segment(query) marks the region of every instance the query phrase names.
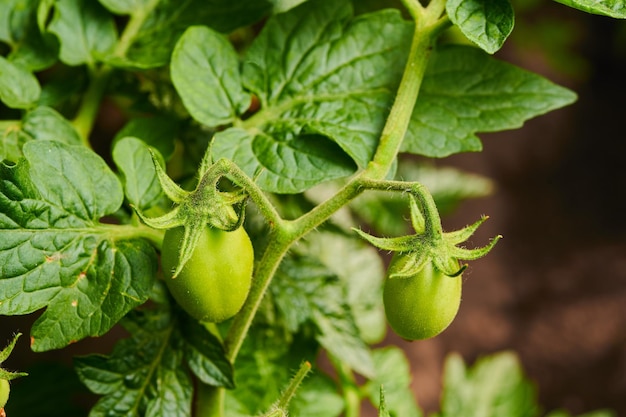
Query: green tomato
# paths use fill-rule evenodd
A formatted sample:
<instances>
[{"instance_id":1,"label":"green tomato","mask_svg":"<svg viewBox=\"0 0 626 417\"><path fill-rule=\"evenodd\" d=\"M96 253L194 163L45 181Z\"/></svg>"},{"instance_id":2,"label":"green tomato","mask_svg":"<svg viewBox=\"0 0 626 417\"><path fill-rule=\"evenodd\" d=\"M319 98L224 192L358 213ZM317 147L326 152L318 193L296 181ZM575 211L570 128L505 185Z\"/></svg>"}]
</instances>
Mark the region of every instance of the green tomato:
<instances>
[{"instance_id":1,"label":"green tomato","mask_svg":"<svg viewBox=\"0 0 626 417\"><path fill-rule=\"evenodd\" d=\"M454 277L447 276L435 268L429 261L418 273L408 277L386 278L384 285L383 301L388 322L396 334L407 340L420 340L434 337L447 328L457 314L460 305L462 281L460 276ZM388 276L401 270L408 259L406 255L396 254L392 259L388 272Z\"/></svg>"},{"instance_id":2,"label":"green tomato","mask_svg":"<svg viewBox=\"0 0 626 417\"><path fill-rule=\"evenodd\" d=\"M228 232L207 226L202 234L192 256L176 278L172 278L172 273L178 264L180 247L185 230L181 227L167 230L164 237L161 260L165 276L165 281L173 297L184 310L196 319L215 323L223 321L235 315L241 308L247 297L251 284L254 257L252 244L244 228L240 227L234 231Z\"/></svg>"},{"instance_id":3,"label":"green tomato","mask_svg":"<svg viewBox=\"0 0 626 417\"><path fill-rule=\"evenodd\" d=\"M0 409L2 409L6 404L8 400L10 389L10 385L8 380L4 379L0 379Z\"/></svg>"}]
</instances>

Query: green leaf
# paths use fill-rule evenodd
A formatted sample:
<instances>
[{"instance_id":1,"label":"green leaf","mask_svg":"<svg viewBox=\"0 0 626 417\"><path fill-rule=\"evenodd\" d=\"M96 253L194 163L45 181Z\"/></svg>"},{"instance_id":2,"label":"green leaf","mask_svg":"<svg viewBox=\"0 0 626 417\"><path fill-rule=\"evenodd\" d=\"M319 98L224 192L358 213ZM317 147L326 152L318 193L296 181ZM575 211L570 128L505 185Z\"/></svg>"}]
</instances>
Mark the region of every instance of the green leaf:
<instances>
[{"instance_id":1,"label":"green leaf","mask_svg":"<svg viewBox=\"0 0 626 417\"><path fill-rule=\"evenodd\" d=\"M367 390L369 398L375 406L380 407L380 386L384 387L386 408L388 415L400 417L420 417L422 413L417 405L410 386L411 380L411 373L408 361L402 350L393 346L375 350L372 353L376 371L376 377L367 383Z\"/></svg>"},{"instance_id":2,"label":"green leaf","mask_svg":"<svg viewBox=\"0 0 626 417\"><path fill-rule=\"evenodd\" d=\"M556 1L569 7L590 13L622 19L626 18L626 1L622 0L601 0L597 1L591 0L556 0Z\"/></svg>"},{"instance_id":3,"label":"green leaf","mask_svg":"<svg viewBox=\"0 0 626 417\"><path fill-rule=\"evenodd\" d=\"M30 71L35 71L47 68L57 60L58 45L53 36L41 33L37 20L38 2L23 0L5 0L0 6L0 39L10 45L11 49L8 59Z\"/></svg>"},{"instance_id":4,"label":"green leaf","mask_svg":"<svg viewBox=\"0 0 626 417\"><path fill-rule=\"evenodd\" d=\"M115 137L114 141L130 136L139 138L148 145L158 150L167 161L174 152L174 142L179 130L178 120L168 115L161 114L157 114L152 117L135 118L128 121L118 132Z\"/></svg>"},{"instance_id":5,"label":"green leaf","mask_svg":"<svg viewBox=\"0 0 626 417\"><path fill-rule=\"evenodd\" d=\"M317 417L321 416L328 417L338 417L344 410L344 400L337 392L337 388L333 380L326 376L318 372L307 378L300 387L295 397L292 401L289 408L290 415L301 417Z\"/></svg>"},{"instance_id":6,"label":"green leaf","mask_svg":"<svg viewBox=\"0 0 626 417\"><path fill-rule=\"evenodd\" d=\"M99 0L101 4L114 13L119 14L129 14L138 13L147 10L152 0Z\"/></svg>"},{"instance_id":7,"label":"green leaf","mask_svg":"<svg viewBox=\"0 0 626 417\"><path fill-rule=\"evenodd\" d=\"M513 29L514 23L514 11L512 6L508 0L449 0L446 4L447 13L451 21L458 26L465 36L488 53L492 54L499 50Z\"/></svg>"},{"instance_id":8,"label":"green leaf","mask_svg":"<svg viewBox=\"0 0 626 417\"><path fill-rule=\"evenodd\" d=\"M187 29L178 42L172 55L171 70L172 81L181 97L185 106L195 120L209 126L216 126L233 122L237 116L241 115L250 105L251 96L243 91L239 69L239 59L236 51L226 37L206 27L195 26Z\"/></svg>"},{"instance_id":9,"label":"green leaf","mask_svg":"<svg viewBox=\"0 0 626 417\"><path fill-rule=\"evenodd\" d=\"M40 351L59 348L88 336L98 336L104 334L131 309L146 301L156 273L155 251L145 240L125 237L122 226L102 225L98 221L101 217L114 212L121 206L123 195L119 181L99 156L82 146L70 146L55 141L35 140L25 144L23 150L25 158L16 165L0 165L0 176L4 179L0 185L0 304L0 314L17 315L30 313L45 307L45 311L33 325L31 336L33 350Z\"/></svg>"},{"instance_id":10,"label":"green leaf","mask_svg":"<svg viewBox=\"0 0 626 417\"><path fill-rule=\"evenodd\" d=\"M283 261L276 275L272 289L277 307L285 319L289 330L294 332L306 321L311 320L317 328L316 340L333 355L356 371L367 377L373 376L374 368L370 352L360 335L354 319L354 315L346 301L347 294L343 284L332 271L315 258L294 254Z\"/></svg>"},{"instance_id":11,"label":"green leaf","mask_svg":"<svg viewBox=\"0 0 626 417\"><path fill-rule=\"evenodd\" d=\"M74 128L72 124L55 110L49 107L41 106L28 112L24 117L22 123L22 130L33 139L40 140L53 140L70 145L80 145L82 142L80 137Z\"/></svg>"},{"instance_id":12,"label":"green leaf","mask_svg":"<svg viewBox=\"0 0 626 417\"><path fill-rule=\"evenodd\" d=\"M214 386L222 386L230 389L234 388L233 371L233 365L226 359L224 349L219 339L196 321L190 319L183 322L181 332L183 339L186 343L185 348L185 352L187 363L194 374L204 383Z\"/></svg>"},{"instance_id":13,"label":"green leaf","mask_svg":"<svg viewBox=\"0 0 626 417\"><path fill-rule=\"evenodd\" d=\"M213 154L216 158L224 157L235 162L250 176L255 178L258 185L266 190L281 193L296 193L309 188L321 182L344 177L354 172L354 165L338 147L323 136L317 135L303 135L296 137L290 134L283 136L282 132L276 132L273 136L261 132L255 135L244 129L234 127L215 134L212 150Z\"/></svg>"},{"instance_id":14,"label":"green leaf","mask_svg":"<svg viewBox=\"0 0 626 417\"><path fill-rule=\"evenodd\" d=\"M346 300L351 310L361 338L367 343L371 344L380 342L384 337L386 330L386 324L382 302L382 288L385 271L383 263L375 248L352 235L346 236L340 234L327 232L318 232L308 236L306 241L299 246L303 251L316 258L342 281L347 291Z\"/></svg>"},{"instance_id":15,"label":"green leaf","mask_svg":"<svg viewBox=\"0 0 626 417\"><path fill-rule=\"evenodd\" d=\"M60 39L60 59L66 64L71 65L92 64L102 61L103 57L111 53L117 41L117 34L113 18L108 11L101 6L98 2L89 0L58 0L55 5L55 11L48 30L53 33Z\"/></svg>"},{"instance_id":16,"label":"green leaf","mask_svg":"<svg viewBox=\"0 0 626 417\"><path fill-rule=\"evenodd\" d=\"M259 178L259 185L269 191L288 193L301 191L312 185L303 180L317 177L313 183L329 180L336 175L324 177L310 171L314 161L301 165L301 159L310 159L308 155L318 153L320 135L331 139L360 167L364 167L372 157L390 105L401 75L412 33L412 25L402 19L397 10L386 10L353 18L351 3L328 0L311 0L289 11L272 17L247 51L243 67L244 86L260 98L261 110L242 124L250 132L247 137L241 136L241 143L227 144L222 142L233 138L216 137L213 150L216 155L230 158L249 173L264 170L272 174L265 178ZM267 150L271 150L272 160L264 162ZM332 157L327 151L323 159Z\"/></svg>"},{"instance_id":17,"label":"green leaf","mask_svg":"<svg viewBox=\"0 0 626 417\"><path fill-rule=\"evenodd\" d=\"M177 345L176 330L176 322L168 313L158 310L154 311L133 311L122 322L131 334L130 338L118 342L110 356L94 355L75 359L75 366L80 379L92 392L103 395L90 412L89 416L137 416L144 415L154 417L189 417L191 413L191 406L193 391L193 383L189 373L185 370L183 350Z\"/></svg>"},{"instance_id":18,"label":"green leaf","mask_svg":"<svg viewBox=\"0 0 626 417\"><path fill-rule=\"evenodd\" d=\"M440 417L451 417L461 415L468 417L529 417L536 416L538 411L535 388L526 378L522 370L516 355L510 352L504 352L477 360L471 368L467 368L459 355L453 354L448 357L445 364L443 389Z\"/></svg>"},{"instance_id":19,"label":"green leaf","mask_svg":"<svg viewBox=\"0 0 626 417\"><path fill-rule=\"evenodd\" d=\"M7 107L22 109L28 108L33 106L39 98L41 91L39 83L33 74L23 67L19 65L15 64L0 56L0 99Z\"/></svg>"},{"instance_id":20,"label":"green leaf","mask_svg":"<svg viewBox=\"0 0 626 417\"><path fill-rule=\"evenodd\" d=\"M494 59L478 49L466 46L449 46L441 48L432 56L402 149L401 151L433 157L444 157L455 153L482 150L482 145L475 132L493 132L521 127L526 120L572 103L577 96L568 89L556 85L542 77L509 64Z\"/></svg>"},{"instance_id":21,"label":"green leaf","mask_svg":"<svg viewBox=\"0 0 626 417\"><path fill-rule=\"evenodd\" d=\"M131 137L126 137L115 142L112 154L114 162L118 167L122 175L125 194L128 201L141 210L146 210L156 205L162 195L162 189L157 177L156 170L148 147L142 140ZM165 165L161 157L161 166ZM155 154L159 156L158 151L154 150Z\"/></svg>"},{"instance_id":22,"label":"green leaf","mask_svg":"<svg viewBox=\"0 0 626 417\"><path fill-rule=\"evenodd\" d=\"M223 33L228 33L240 27L254 23L269 13L271 6L266 0L165 0L147 2L142 0L129 1L119 0L107 0L104 4L117 13L129 13L146 17L141 23L140 27L135 35L129 42L129 46L124 56L119 56L109 60L112 65L123 67L153 68L162 66L168 63L173 49L178 39L189 26L204 25Z\"/></svg>"},{"instance_id":23,"label":"green leaf","mask_svg":"<svg viewBox=\"0 0 626 417\"><path fill-rule=\"evenodd\" d=\"M26 113L21 121L5 122L4 127L0 141L0 158L13 162L17 162L23 155L22 148L25 143L31 140L54 140L65 143L69 145L76 145L81 144L81 139L70 122L53 109L45 106L40 106Z\"/></svg>"}]
</instances>

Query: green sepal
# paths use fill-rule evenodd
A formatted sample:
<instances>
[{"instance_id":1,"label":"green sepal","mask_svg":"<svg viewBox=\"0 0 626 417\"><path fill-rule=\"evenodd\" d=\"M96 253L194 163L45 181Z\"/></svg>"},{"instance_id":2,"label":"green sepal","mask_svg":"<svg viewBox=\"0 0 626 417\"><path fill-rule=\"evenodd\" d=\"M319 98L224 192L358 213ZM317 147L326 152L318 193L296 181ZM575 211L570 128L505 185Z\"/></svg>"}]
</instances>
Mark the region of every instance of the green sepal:
<instances>
[{"instance_id":1,"label":"green sepal","mask_svg":"<svg viewBox=\"0 0 626 417\"><path fill-rule=\"evenodd\" d=\"M158 229L171 229L177 227L184 227L184 235L179 254L179 263L173 272L173 279L178 276L192 255L204 229L208 226L227 231L234 231L243 224L245 207L247 196L243 191L225 192L218 190L218 182L223 174L217 170L211 170L216 165L209 165L211 160L209 151L205 155L199 169L201 175L196 189L190 192L183 189L170 178L161 166L155 153L151 151L157 177L164 192L176 205L172 210L161 216L152 218L145 216L136 206L135 209L138 215L148 226ZM237 205L237 210L233 207Z\"/></svg>"},{"instance_id":2,"label":"green sepal","mask_svg":"<svg viewBox=\"0 0 626 417\"><path fill-rule=\"evenodd\" d=\"M475 260L484 256L493 248L501 236L495 236L487 246L471 249L458 246L468 240L478 228L488 218L484 216L474 223L462 229L452 232L444 233L441 227L440 217L431 195L421 185L413 188L409 197L411 220L415 233L411 235L387 238L376 237L360 230L354 229L359 235L377 248L403 254L405 262L399 270L389 275L389 278L405 278L417 274L428 262L432 262L436 269L451 277L458 277L468 266L459 263L463 260Z\"/></svg>"},{"instance_id":3,"label":"green sepal","mask_svg":"<svg viewBox=\"0 0 626 417\"><path fill-rule=\"evenodd\" d=\"M18 338L23 334L20 333L16 333L10 343L0 352L0 365L9 357L13 350L17 342ZM23 372L14 372L8 371L0 367L0 379L9 381L21 377L29 375Z\"/></svg>"}]
</instances>

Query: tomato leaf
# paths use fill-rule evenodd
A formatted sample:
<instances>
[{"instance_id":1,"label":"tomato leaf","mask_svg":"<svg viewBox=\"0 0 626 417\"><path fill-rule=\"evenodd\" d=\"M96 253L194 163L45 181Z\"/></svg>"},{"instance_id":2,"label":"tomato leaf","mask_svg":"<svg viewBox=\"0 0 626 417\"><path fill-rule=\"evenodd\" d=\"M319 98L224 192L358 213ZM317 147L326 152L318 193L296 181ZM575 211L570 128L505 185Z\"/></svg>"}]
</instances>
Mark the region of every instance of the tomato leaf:
<instances>
[{"instance_id":1,"label":"tomato leaf","mask_svg":"<svg viewBox=\"0 0 626 417\"><path fill-rule=\"evenodd\" d=\"M380 349L374 350L372 354L376 371L376 377L366 384L368 395L373 404L378 407L381 407L380 396L380 387L383 386L385 393L385 407L389 414L396 416L411 417L419 417L423 415L416 403L415 398L410 386L411 382L411 372L408 361L402 350L394 346L391 346Z\"/></svg>"},{"instance_id":2,"label":"tomato leaf","mask_svg":"<svg viewBox=\"0 0 626 417\"><path fill-rule=\"evenodd\" d=\"M626 3L622 0L602 0L598 1L590 0L555 0L569 7L590 13L622 19L626 18Z\"/></svg>"},{"instance_id":3,"label":"tomato leaf","mask_svg":"<svg viewBox=\"0 0 626 417\"><path fill-rule=\"evenodd\" d=\"M514 23L514 11L509 0L451 0L446 3L447 13L451 21L458 26L465 36L488 53L492 54L499 50L513 29Z\"/></svg>"},{"instance_id":4,"label":"tomato leaf","mask_svg":"<svg viewBox=\"0 0 626 417\"><path fill-rule=\"evenodd\" d=\"M478 49L465 46L450 46L440 48L433 56L426 74L407 134L401 151L434 157L443 157L455 153L482 150L482 145L475 132L492 132L521 127L526 120L572 103L577 96L568 89L556 85L538 75L526 71L507 63L493 59Z\"/></svg>"},{"instance_id":5,"label":"tomato leaf","mask_svg":"<svg viewBox=\"0 0 626 417\"><path fill-rule=\"evenodd\" d=\"M195 26L187 29L178 41L172 55L171 68L172 80L188 111L199 122L209 126L216 126L233 122L237 116L242 114L250 105L251 96L243 91L239 69L239 58L232 44L222 35L206 27Z\"/></svg>"},{"instance_id":6,"label":"tomato leaf","mask_svg":"<svg viewBox=\"0 0 626 417\"><path fill-rule=\"evenodd\" d=\"M33 74L23 67L8 60L0 55L0 74L3 74L0 78L0 100L7 106L11 108L24 109L34 106L40 95L41 91L39 83Z\"/></svg>"},{"instance_id":7,"label":"tomato leaf","mask_svg":"<svg viewBox=\"0 0 626 417\"><path fill-rule=\"evenodd\" d=\"M53 17L48 29L57 36L60 42L60 60L69 65L93 64L100 61L111 52L117 41L117 33L113 16L96 1L82 0L60 0L55 3L55 9Z\"/></svg>"},{"instance_id":8,"label":"tomato leaf","mask_svg":"<svg viewBox=\"0 0 626 417\"><path fill-rule=\"evenodd\" d=\"M240 27L254 23L269 13L271 6L266 0L162 0L149 2L142 0L107 0L102 3L115 13L146 16L136 33L129 41L128 49L123 56L111 57L110 63L119 67L153 68L162 66L168 63L173 49L180 36L188 27L196 25L204 25L223 33L228 33Z\"/></svg>"},{"instance_id":9,"label":"tomato leaf","mask_svg":"<svg viewBox=\"0 0 626 417\"><path fill-rule=\"evenodd\" d=\"M33 325L31 337L33 350L40 351L59 348L88 336L103 335L131 309L146 300L156 272L156 259L154 249L145 240L116 238L115 226L99 224L98 219L116 211L121 205L123 196L121 185L102 159L94 153L81 146L72 146L53 141L38 140L26 143L23 150L25 158L16 165L0 165L0 175L3 180L0 184L0 300L0 314L27 314L46 307L45 311Z\"/></svg>"},{"instance_id":10,"label":"tomato leaf","mask_svg":"<svg viewBox=\"0 0 626 417\"><path fill-rule=\"evenodd\" d=\"M528 417L537 415L538 409L536 402L536 391L533 385L524 375L516 355L510 352L505 352L480 359L471 367L466 367L461 358L458 354L452 354L446 359L444 373L444 387L442 397L440 417L456 416L460 414L469 417L493 417L506 415L512 417Z\"/></svg>"},{"instance_id":11,"label":"tomato leaf","mask_svg":"<svg viewBox=\"0 0 626 417\"><path fill-rule=\"evenodd\" d=\"M140 139L146 144L157 149L166 160L169 160L174 152L174 145L175 139L179 131L179 123L174 117L158 113L151 117L140 117L129 120L117 133L114 140L114 143L122 138L132 136Z\"/></svg>"},{"instance_id":12,"label":"tomato leaf","mask_svg":"<svg viewBox=\"0 0 626 417\"><path fill-rule=\"evenodd\" d=\"M52 35L40 31L37 21L37 14L38 2L26 2L18 0L10 0L0 3L0 39L12 47L7 59L31 71L41 70L49 67L57 60L58 44Z\"/></svg>"},{"instance_id":13,"label":"tomato leaf","mask_svg":"<svg viewBox=\"0 0 626 417\"><path fill-rule=\"evenodd\" d=\"M298 255L294 254L284 260L276 275L272 289L277 307L286 321L288 330L294 332L309 319L317 326L316 340L333 355L361 374L370 377L375 373L369 349L362 339L350 307L345 301L347 296L344 286L334 273L318 260L310 256Z\"/></svg>"},{"instance_id":14,"label":"tomato leaf","mask_svg":"<svg viewBox=\"0 0 626 417\"><path fill-rule=\"evenodd\" d=\"M112 154L114 160L122 175L124 190L127 200L132 204L141 210L146 210L155 205L163 195L161 186L158 180L154 163L149 148L142 140L132 137L125 137L115 143ZM161 165L165 165L158 151L154 150L154 154L161 158Z\"/></svg>"},{"instance_id":15,"label":"tomato leaf","mask_svg":"<svg viewBox=\"0 0 626 417\"><path fill-rule=\"evenodd\" d=\"M303 135L296 137L292 134L277 131L271 136L263 133L255 135L241 128L233 127L216 134L213 149L215 157L225 157L237 162L241 168L251 176L256 177L256 182L266 190L272 190L282 193L295 193L309 188L321 182L344 177L354 172L354 165L341 149L324 137L319 135Z\"/></svg>"},{"instance_id":16,"label":"tomato leaf","mask_svg":"<svg viewBox=\"0 0 626 417\"><path fill-rule=\"evenodd\" d=\"M397 10L390 10L354 17L350 3L327 0L312 0L286 12L272 17L247 51L243 65L243 85L258 97L261 103L261 110L243 123L251 134L238 136L239 142L229 143L233 136L217 136L213 145L213 151L217 157L223 156L231 159L251 175L260 171L259 185L267 190L282 193L295 193L310 187L312 177L317 182L338 177L334 174L320 179L313 161L301 165L302 160L312 159L308 155L320 153L320 135L329 138L360 167L364 167L371 159L398 83L411 39L412 25L402 19ZM355 171L353 165L343 167L344 176ZM265 156L269 149L273 155L271 161ZM321 158L328 160L330 154Z\"/></svg>"},{"instance_id":17,"label":"tomato leaf","mask_svg":"<svg viewBox=\"0 0 626 417\"><path fill-rule=\"evenodd\" d=\"M212 384L232 386L232 368L224 356L224 352L216 338L197 324L193 330L196 334L192 338L203 338L203 348L198 348L197 340L193 342L193 348L186 345L189 339L181 338L179 331L180 323L165 309L142 310L134 310L121 322L131 334L130 338L118 342L110 356L94 355L75 359L76 370L81 380L92 392L103 395L91 411L91 415L125 416L136 415L187 417L191 414L191 405L193 393L193 382L190 374L186 367L187 362L192 364L191 368L195 370L199 368L208 369L199 362L208 362L213 364L211 372L213 378L207 378ZM208 374L202 373L203 380ZM193 352L189 358L190 348Z\"/></svg>"}]
</instances>

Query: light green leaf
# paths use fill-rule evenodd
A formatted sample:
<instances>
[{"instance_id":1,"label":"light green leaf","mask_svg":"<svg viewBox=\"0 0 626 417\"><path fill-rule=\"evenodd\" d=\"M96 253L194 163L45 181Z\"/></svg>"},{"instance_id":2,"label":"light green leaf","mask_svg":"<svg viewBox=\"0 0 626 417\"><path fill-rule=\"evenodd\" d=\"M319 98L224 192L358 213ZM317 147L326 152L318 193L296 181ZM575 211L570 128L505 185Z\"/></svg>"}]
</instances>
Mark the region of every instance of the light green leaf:
<instances>
[{"instance_id":1,"label":"light green leaf","mask_svg":"<svg viewBox=\"0 0 626 417\"><path fill-rule=\"evenodd\" d=\"M0 100L7 106L13 108L24 109L34 106L40 95L41 91L39 83L33 74L21 66L15 64L0 56Z\"/></svg>"},{"instance_id":2,"label":"light green leaf","mask_svg":"<svg viewBox=\"0 0 626 417\"><path fill-rule=\"evenodd\" d=\"M148 147L142 140L131 137L126 137L116 141L112 152L112 156L122 175L125 194L128 201L139 209L144 211L155 205L162 196L162 189L157 177L156 170ZM154 150L155 154L160 155L158 151ZM161 160L161 164L164 168L164 161Z\"/></svg>"},{"instance_id":3,"label":"light green leaf","mask_svg":"<svg viewBox=\"0 0 626 417\"><path fill-rule=\"evenodd\" d=\"M451 21L458 26L465 36L487 52L492 54L499 50L513 29L514 23L514 11L509 0L449 0L446 4L447 13Z\"/></svg>"},{"instance_id":4,"label":"light green leaf","mask_svg":"<svg viewBox=\"0 0 626 417\"><path fill-rule=\"evenodd\" d=\"M97 2L89 0L58 0L55 6L55 11L48 30L53 33L60 39L60 59L66 64L71 65L92 64L101 61L103 57L111 53L117 41L117 33L112 15Z\"/></svg>"},{"instance_id":5,"label":"light green leaf","mask_svg":"<svg viewBox=\"0 0 626 417\"><path fill-rule=\"evenodd\" d=\"M336 145L320 135L305 135L295 138L290 135L284 136L278 131L274 136L260 133L254 136L246 130L239 128L230 128L215 135L212 150L213 154L216 158L225 157L235 162L249 175L256 178L257 184L266 190L282 193L296 193L304 190L318 183L350 175L354 170L354 165Z\"/></svg>"},{"instance_id":6,"label":"light green leaf","mask_svg":"<svg viewBox=\"0 0 626 417\"><path fill-rule=\"evenodd\" d=\"M33 350L38 351L60 348L85 337L102 335L130 310L146 300L156 273L156 258L154 248L144 240L116 237L117 226L99 224L98 219L114 212L121 206L123 195L119 181L100 157L83 146L70 146L56 141L34 140L25 144L23 150L25 158L16 165L0 165L0 238L0 314L20 315L47 308L34 324L31 333Z\"/></svg>"},{"instance_id":7,"label":"light green leaf","mask_svg":"<svg viewBox=\"0 0 626 417\"><path fill-rule=\"evenodd\" d=\"M0 141L0 160L16 162L23 156L22 152L22 148L25 143L33 139L21 129L21 123L18 121L14 121L13 123L7 122L2 123L2 129Z\"/></svg>"},{"instance_id":8,"label":"light green leaf","mask_svg":"<svg viewBox=\"0 0 626 417\"><path fill-rule=\"evenodd\" d=\"M195 26L187 29L178 42L172 55L171 70L172 81L181 97L185 106L194 119L208 126L217 126L233 122L235 118L247 110L250 104L251 96L243 91L239 69L239 61L237 53L226 37L206 27Z\"/></svg>"},{"instance_id":9,"label":"light green leaf","mask_svg":"<svg viewBox=\"0 0 626 417\"><path fill-rule=\"evenodd\" d=\"M603 15L615 18L624 19L626 18L626 1L622 0L556 0L556 1L569 7L590 13L595 14Z\"/></svg>"},{"instance_id":10,"label":"light green leaf","mask_svg":"<svg viewBox=\"0 0 626 417\"><path fill-rule=\"evenodd\" d=\"M151 0L99 0L102 5L112 12L118 14L130 14L142 12L148 9Z\"/></svg>"},{"instance_id":11,"label":"light green leaf","mask_svg":"<svg viewBox=\"0 0 626 417\"><path fill-rule=\"evenodd\" d=\"M558 86L539 76L509 64L494 59L478 49L466 46L447 46L438 50L431 59L402 149L401 151L433 157L444 157L455 153L482 150L482 145L475 133L499 131L521 127L526 120L572 103L577 96L568 89Z\"/></svg>"},{"instance_id":12,"label":"light green leaf","mask_svg":"<svg viewBox=\"0 0 626 417\"><path fill-rule=\"evenodd\" d=\"M385 396L386 410L391 415L400 417L419 417L423 414L417 405L414 396L410 387L411 379L411 373L408 361L402 350L393 346L372 351L376 372L376 377L367 383L367 390L369 398L375 406L380 407L380 386L384 387Z\"/></svg>"},{"instance_id":13,"label":"light green leaf","mask_svg":"<svg viewBox=\"0 0 626 417\"><path fill-rule=\"evenodd\" d=\"M117 13L130 13L147 16L134 37L130 41L129 46L124 56L115 57L110 60L111 65L123 67L153 68L162 66L168 63L173 49L178 39L189 26L204 25L223 33L228 33L240 27L252 24L268 14L271 8L271 4L265 0L164 0L148 2L141 0L107 0L105 4Z\"/></svg>"},{"instance_id":14,"label":"light green leaf","mask_svg":"<svg viewBox=\"0 0 626 417\"><path fill-rule=\"evenodd\" d=\"M471 368L467 368L459 355L453 354L448 357L445 364L444 377L444 386L440 417L451 417L461 415L468 417L531 417L536 416L538 411L535 388L526 378L515 354L510 352L505 352L479 359Z\"/></svg>"},{"instance_id":15,"label":"light green leaf","mask_svg":"<svg viewBox=\"0 0 626 417\"><path fill-rule=\"evenodd\" d=\"M337 392L337 387L333 380L318 372L307 378L298 390L296 395L289 407L290 415L300 417L317 417L321 416L328 417L337 417L344 411L344 400Z\"/></svg>"}]
</instances>

